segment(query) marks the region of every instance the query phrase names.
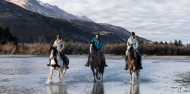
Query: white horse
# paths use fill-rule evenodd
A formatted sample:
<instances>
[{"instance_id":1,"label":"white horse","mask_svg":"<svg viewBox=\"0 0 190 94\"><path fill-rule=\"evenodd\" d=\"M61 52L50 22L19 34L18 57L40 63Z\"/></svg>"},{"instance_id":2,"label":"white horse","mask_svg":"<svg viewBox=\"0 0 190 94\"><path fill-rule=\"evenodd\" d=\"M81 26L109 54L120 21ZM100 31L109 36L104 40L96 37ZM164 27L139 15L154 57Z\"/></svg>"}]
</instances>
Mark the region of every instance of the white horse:
<instances>
[{"instance_id":1,"label":"white horse","mask_svg":"<svg viewBox=\"0 0 190 94\"><path fill-rule=\"evenodd\" d=\"M50 48L51 52L50 57L50 74L49 72L47 83L46 81L47 84L52 83L52 79L53 73L54 70L58 70L59 74L59 81L60 83L63 79L64 74L65 76L66 70L67 70L66 65L61 58L60 54L58 52L57 54L57 49L51 46ZM55 59L57 59L57 62L60 67L58 67L60 68L56 67L56 63Z\"/></svg>"}]
</instances>

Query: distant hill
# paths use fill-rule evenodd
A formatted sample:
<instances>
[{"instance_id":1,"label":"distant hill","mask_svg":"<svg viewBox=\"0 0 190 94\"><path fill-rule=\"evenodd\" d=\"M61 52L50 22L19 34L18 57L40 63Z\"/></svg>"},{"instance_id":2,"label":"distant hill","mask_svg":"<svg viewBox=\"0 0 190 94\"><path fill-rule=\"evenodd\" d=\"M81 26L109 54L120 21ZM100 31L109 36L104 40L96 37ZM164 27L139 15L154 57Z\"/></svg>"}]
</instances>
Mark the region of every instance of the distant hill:
<instances>
[{"instance_id":1,"label":"distant hill","mask_svg":"<svg viewBox=\"0 0 190 94\"><path fill-rule=\"evenodd\" d=\"M2 24L10 28L11 33L15 36L19 38L20 42L30 42L28 43L39 41L45 41L50 42L54 40L56 35L59 34L63 36L64 40L68 41L73 40L71 41L89 42L89 41L94 35L94 34L98 32L102 34L103 41L107 43L120 42L122 42L129 37L129 32L126 30L122 28L115 26L107 24L99 24L92 22L87 22L79 20L75 20L69 21L61 19L52 18L44 16L34 12L29 11L19 6L9 2L5 1L1 1L0 4L0 24Z\"/></svg>"},{"instance_id":2,"label":"distant hill","mask_svg":"<svg viewBox=\"0 0 190 94\"><path fill-rule=\"evenodd\" d=\"M127 40L129 37L131 33L127 30L121 27L112 25L111 24L103 23L88 22L77 20L72 20L72 23L75 24L76 24L83 27L87 27L91 29L96 31L97 32L98 32L107 37L109 38L105 38L109 40L105 40L111 43L116 42L123 42L127 41ZM151 42L150 40L140 37L139 38L140 40L144 42ZM108 41L111 40L113 38L114 40L112 41Z\"/></svg>"}]
</instances>

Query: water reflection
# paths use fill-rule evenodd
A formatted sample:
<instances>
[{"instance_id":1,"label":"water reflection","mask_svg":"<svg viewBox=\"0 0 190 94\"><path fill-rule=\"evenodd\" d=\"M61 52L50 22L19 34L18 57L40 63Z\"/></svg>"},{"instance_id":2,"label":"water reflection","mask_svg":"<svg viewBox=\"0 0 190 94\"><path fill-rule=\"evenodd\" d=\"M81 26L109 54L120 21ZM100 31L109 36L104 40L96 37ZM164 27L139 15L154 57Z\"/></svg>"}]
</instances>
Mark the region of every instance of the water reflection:
<instances>
[{"instance_id":1,"label":"water reflection","mask_svg":"<svg viewBox=\"0 0 190 94\"><path fill-rule=\"evenodd\" d=\"M92 92L91 94L104 94L104 86L102 81L98 82L94 82Z\"/></svg>"},{"instance_id":2,"label":"water reflection","mask_svg":"<svg viewBox=\"0 0 190 94\"><path fill-rule=\"evenodd\" d=\"M48 94L69 94L67 93L67 89L66 85L58 84L56 85L49 85L47 86L47 90Z\"/></svg>"},{"instance_id":3,"label":"water reflection","mask_svg":"<svg viewBox=\"0 0 190 94\"><path fill-rule=\"evenodd\" d=\"M140 86L141 85L137 84L132 85L131 83L130 88L130 93L128 94L140 94Z\"/></svg>"}]
</instances>

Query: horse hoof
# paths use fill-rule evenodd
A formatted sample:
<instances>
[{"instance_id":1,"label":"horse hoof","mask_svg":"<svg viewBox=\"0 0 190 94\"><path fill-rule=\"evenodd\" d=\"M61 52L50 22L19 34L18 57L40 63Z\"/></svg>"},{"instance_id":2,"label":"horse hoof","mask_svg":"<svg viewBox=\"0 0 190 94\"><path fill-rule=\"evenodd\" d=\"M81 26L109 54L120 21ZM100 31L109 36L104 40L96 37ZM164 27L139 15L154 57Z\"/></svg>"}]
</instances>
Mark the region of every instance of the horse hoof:
<instances>
[{"instance_id":1,"label":"horse hoof","mask_svg":"<svg viewBox=\"0 0 190 94\"><path fill-rule=\"evenodd\" d=\"M53 83L51 81L47 81L46 84L49 85Z\"/></svg>"}]
</instances>

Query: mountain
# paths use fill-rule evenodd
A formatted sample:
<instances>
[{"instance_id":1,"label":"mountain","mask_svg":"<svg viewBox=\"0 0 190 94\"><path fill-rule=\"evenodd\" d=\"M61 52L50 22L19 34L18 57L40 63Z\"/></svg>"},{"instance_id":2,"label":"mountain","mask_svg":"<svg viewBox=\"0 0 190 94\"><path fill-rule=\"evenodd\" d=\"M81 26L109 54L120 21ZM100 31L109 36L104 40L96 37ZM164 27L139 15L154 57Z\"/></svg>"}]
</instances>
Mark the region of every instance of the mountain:
<instances>
[{"instance_id":1,"label":"mountain","mask_svg":"<svg viewBox=\"0 0 190 94\"><path fill-rule=\"evenodd\" d=\"M56 6L51 5L47 3L44 3L40 1L34 0L5 0L8 1L17 5L24 8L25 9L29 10L33 12L35 12L41 14L45 16L56 18L58 18L70 21L71 20L75 20L88 21L92 21L92 20L85 16L76 16L66 12L67 11L65 11L61 9Z\"/></svg>"},{"instance_id":2,"label":"mountain","mask_svg":"<svg viewBox=\"0 0 190 94\"><path fill-rule=\"evenodd\" d=\"M53 6L49 4L40 2L41 1L35 0L6 0L13 3L26 9L37 13L48 17L58 18L70 21L71 22L80 26L87 27L95 30L96 31L101 32L105 34L113 34L110 36L115 36L115 34L117 34L116 36L121 40L125 40L130 36L130 32L127 30L121 27L108 24L96 23L92 21L92 20L85 16L76 16L66 12L65 11L61 9L56 6ZM140 39L144 41L144 42L148 42L150 41L143 38Z\"/></svg>"},{"instance_id":3,"label":"mountain","mask_svg":"<svg viewBox=\"0 0 190 94\"><path fill-rule=\"evenodd\" d=\"M89 26L80 25L66 20L59 19L47 17L34 12L29 11L21 7L9 2L5 1L1 1L0 4L0 24L5 25L3 26L8 26L12 34L17 37L20 41L21 42L30 42L28 43L44 40L50 42L54 40L56 35L59 34L62 36L63 36L64 40L68 40L84 42L89 42L89 41L93 36L94 38L94 33L95 33L99 32ZM109 43L122 41L122 39L116 34L106 34L101 38L105 41L103 42ZM82 22L81 20L80 23Z\"/></svg>"},{"instance_id":4,"label":"mountain","mask_svg":"<svg viewBox=\"0 0 190 94\"><path fill-rule=\"evenodd\" d=\"M101 37L105 43L124 42L124 38L125 40L129 37L130 33L130 32L123 28L116 26L111 25L109 24L105 24L92 22L79 20L73 20L71 21L60 19L49 17L30 11L25 9L24 8L12 3L5 1L1 1L0 4L0 24L5 25L3 26L8 26L10 30L13 35L19 38L20 42L27 42L31 43L32 42L41 41L52 42L55 38L56 35L59 34L63 37L63 39L67 41L71 40L72 41L89 42L92 37L94 37L94 33L99 33L103 36ZM140 38L144 41L148 41L146 39Z\"/></svg>"},{"instance_id":5,"label":"mountain","mask_svg":"<svg viewBox=\"0 0 190 94\"><path fill-rule=\"evenodd\" d=\"M103 35L108 36L114 36L114 39L118 39L110 42L112 43L113 42L119 42L123 41L121 42L126 42L129 37L131 34L129 31L121 27L112 25L111 24L103 23L88 22L77 20L73 20L72 22L73 24L77 24L78 26L87 27ZM146 43L148 42L152 42L149 40L138 36L140 40ZM111 39L110 37L109 39Z\"/></svg>"},{"instance_id":6,"label":"mountain","mask_svg":"<svg viewBox=\"0 0 190 94\"><path fill-rule=\"evenodd\" d=\"M1 25L9 27L10 30L13 35L17 37L22 42L35 42L40 40L44 40L48 42L54 40L56 35L59 34L64 37L64 40L69 40L78 41L87 42L94 36L92 32L94 32L92 30L86 27L81 27L71 23L69 21L58 19L48 17L29 11L23 8L9 2L5 1L1 1L0 4L0 23Z\"/></svg>"}]
</instances>

